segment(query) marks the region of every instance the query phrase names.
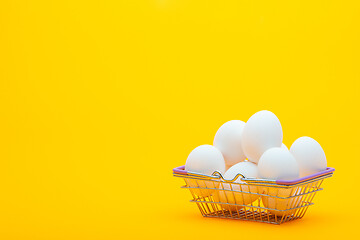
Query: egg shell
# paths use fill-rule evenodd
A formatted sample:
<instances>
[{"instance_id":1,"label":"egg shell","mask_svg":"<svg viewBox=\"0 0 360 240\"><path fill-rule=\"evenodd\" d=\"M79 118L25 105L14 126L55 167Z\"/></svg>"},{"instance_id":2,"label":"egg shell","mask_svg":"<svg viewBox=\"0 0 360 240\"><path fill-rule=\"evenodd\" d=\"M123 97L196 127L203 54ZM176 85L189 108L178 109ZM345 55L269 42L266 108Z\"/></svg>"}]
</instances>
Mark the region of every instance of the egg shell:
<instances>
[{"instance_id":1,"label":"egg shell","mask_svg":"<svg viewBox=\"0 0 360 240\"><path fill-rule=\"evenodd\" d=\"M239 176L233 183L221 183L219 187L224 190L220 190L213 193L213 197L216 202L220 202L233 204L246 205L252 203L260 197L255 193L258 193L258 187L254 186L249 186L247 183L240 180L243 177ZM229 168L224 175L225 180L233 180L236 175L240 173L247 178L256 178L258 174L257 165L251 162L245 161L247 162L241 162ZM233 205L220 204L222 208L232 211L236 211L241 207ZM240 191L242 192L235 192L230 190Z\"/></svg>"},{"instance_id":2,"label":"egg shell","mask_svg":"<svg viewBox=\"0 0 360 240\"><path fill-rule=\"evenodd\" d=\"M283 136L282 128L279 120L274 113L264 110L253 114L246 123L242 135L242 144L243 150L247 158L251 161L257 163L264 152L269 149L275 147L281 147Z\"/></svg>"},{"instance_id":3,"label":"egg shell","mask_svg":"<svg viewBox=\"0 0 360 240\"><path fill-rule=\"evenodd\" d=\"M194 197L197 198L201 198L210 196L215 190L213 189L218 189L219 187L219 182L217 181L195 180L197 179L185 179L186 183L190 190L193 195L194 193Z\"/></svg>"},{"instance_id":4,"label":"egg shell","mask_svg":"<svg viewBox=\"0 0 360 240\"><path fill-rule=\"evenodd\" d=\"M226 167L229 168L235 164L239 162L244 161L246 158L242 148L241 139L242 132L245 125L245 122L238 120L232 120L223 124L218 130L214 138L213 145L221 151L225 160Z\"/></svg>"},{"instance_id":5,"label":"egg shell","mask_svg":"<svg viewBox=\"0 0 360 240\"><path fill-rule=\"evenodd\" d=\"M304 177L324 170L327 168L327 162L326 157L324 151L321 146L317 141L312 138L308 137L300 137L291 145L290 151L298 162L300 173L300 177Z\"/></svg>"},{"instance_id":6,"label":"egg shell","mask_svg":"<svg viewBox=\"0 0 360 240\"><path fill-rule=\"evenodd\" d=\"M225 162L223 157L220 151L215 147L211 145L201 145L194 149L189 155L186 161L185 168L186 171L208 175L212 175L216 171L223 173L225 172ZM190 189L193 193L199 197L205 197L210 195L214 190L202 189L203 188L214 188L214 183L215 182L209 181L191 179L187 179L187 185L192 188Z\"/></svg>"},{"instance_id":7,"label":"egg shell","mask_svg":"<svg viewBox=\"0 0 360 240\"><path fill-rule=\"evenodd\" d=\"M288 188L284 189L278 188L264 188L264 190L263 194L270 195L268 196L262 196L262 202L264 206L264 207L269 208L267 211L280 217L293 214L297 211L296 207L301 206L303 197L302 195L298 196L301 192L301 187L296 187L294 188ZM279 197L285 198L287 199L276 198L276 196ZM289 198L287 198L291 196L295 196L296 197Z\"/></svg>"},{"instance_id":8,"label":"egg shell","mask_svg":"<svg viewBox=\"0 0 360 240\"><path fill-rule=\"evenodd\" d=\"M290 152L286 149L281 147L279 148L272 148L266 151L261 157L258 164L259 174L259 178L278 180L291 180L295 179L299 177L299 170L297 162ZM288 215L295 213L296 209L292 210L284 211L281 210L285 210L296 207L298 203L300 203L301 197L297 197L286 199L276 198L276 196L286 198L292 196L300 190L293 188L276 188L262 187L263 193L270 196L262 196L262 202L265 207L270 208L269 212L278 216Z\"/></svg>"},{"instance_id":9,"label":"egg shell","mask_svg":"<svg viewBox=\"0 0 360 240\"><path fill-rule=\"evenodd\" d=\"M258 164L258 171L259 177L264 179L281 180L293 180L299 177L299 169L297 161L289 151L280 147L272 148L266 151L261 157Z\"/></svg>"},{"instance_id":10,"label":"egg shell","mask_svg":"<svg viewBox=\"0 0 360 240\"><path fill-rule=\"evenodd\" d=\"M186 161L185 168L186 171L205 174L210 176L214 171L218 171L224 174L225 170L225 162L222 153L215 147L211 145L202 145L195 148L189 155Z\"/></svg>"}]
</instances>

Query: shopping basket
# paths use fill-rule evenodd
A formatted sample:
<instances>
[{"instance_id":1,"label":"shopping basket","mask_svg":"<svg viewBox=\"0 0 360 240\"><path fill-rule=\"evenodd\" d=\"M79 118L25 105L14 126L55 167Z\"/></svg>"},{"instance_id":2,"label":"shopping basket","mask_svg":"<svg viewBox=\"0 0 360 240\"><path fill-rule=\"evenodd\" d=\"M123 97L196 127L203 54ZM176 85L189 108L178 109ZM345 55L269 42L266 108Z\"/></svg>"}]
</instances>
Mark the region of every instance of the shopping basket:
<instances>
[{"instance_id":1,"label":"shopping basket","mask_svg":"<svg viewBox=\"0 0 360 240\"><path fill-rule=\"evenodd\" d=\"M193 198L190 202L196 203L201 213L204 217L223 218L237 219L278 224L302 218L306 212L309 206L313 205L313 199L317 191L322 190L321 185L324 179L332 176L335 169L330 167L321 172L291 181L276 180L247 178L240 174L236 175L233 180L227 180L218 172L214 172L211 176L187 171L184 165L173 169L173 175L184 179L186 184L183 188L189 189Z\"/></svg>"}]
</instances>

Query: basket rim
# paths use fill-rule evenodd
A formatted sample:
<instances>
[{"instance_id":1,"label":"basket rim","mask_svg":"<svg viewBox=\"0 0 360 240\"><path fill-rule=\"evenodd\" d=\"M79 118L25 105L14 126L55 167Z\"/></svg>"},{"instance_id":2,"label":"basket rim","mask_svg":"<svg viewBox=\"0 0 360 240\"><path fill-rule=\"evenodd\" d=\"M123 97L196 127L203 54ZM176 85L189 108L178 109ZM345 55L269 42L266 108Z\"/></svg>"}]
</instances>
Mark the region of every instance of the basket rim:
<instances>
[{"instance_id":1,"label":"basket rim","mask_svg":"<svg viewBox=\"0 0 360 240\"><path fill-rule=\"evenodd\" d=\"M335 171L335 168L328 167L324 170L317 173L313 174L307 176L292 180L278 180L262 179L246 178L240 173L235 176L233 180L227 180L223 178L222 174L216 171L211 175L206 175L204 174L187 171L185 169L185 165L183 165L173 169L173 173L175 174L184 175L194 175L213 178L219 179L220 178L226 182L233 182L240 176L241 176L241 180L247 182L262 183L260 182L269 183L273 183L281 185L288 185L286 186L294 185L314 179L323 176L331 174Z\"/></svg>"}]
</instances>

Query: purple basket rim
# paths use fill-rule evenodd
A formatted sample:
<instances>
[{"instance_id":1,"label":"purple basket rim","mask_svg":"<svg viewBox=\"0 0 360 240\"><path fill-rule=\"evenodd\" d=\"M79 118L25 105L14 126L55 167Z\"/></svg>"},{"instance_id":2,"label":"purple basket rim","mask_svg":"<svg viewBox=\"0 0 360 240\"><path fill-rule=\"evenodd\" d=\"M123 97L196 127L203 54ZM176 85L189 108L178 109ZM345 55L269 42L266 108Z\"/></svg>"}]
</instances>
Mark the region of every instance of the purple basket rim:
<instances>
[{"instance_id":1,"label":"purple basket rim","mask_svg":"<svg viewBox=\"0 0 360 240\"><path fill-rule=\"evenodd\" d=\"M300 178L292 180L276 180L276 184L287 185L292 185L309 180L317 177L329 174L335 171L335 169L330 167L327 167L326 169L317 173L313 174ZM188 173L185 169L185 165L181 166L180 166L173 169L173 173L184 175L187 175Z\"/></svg>"},{"instance_id":2,"label":"purple basket rim","mask_svg":"<svg viewBox=\"0 0 360 240\"><path fill-rule=\"evenodd\" d=\"M187 171L185 169L185 165L180 166L173 169L173 173L181 174L186 175L187 173Z\"/></svg>"}]
</instances>

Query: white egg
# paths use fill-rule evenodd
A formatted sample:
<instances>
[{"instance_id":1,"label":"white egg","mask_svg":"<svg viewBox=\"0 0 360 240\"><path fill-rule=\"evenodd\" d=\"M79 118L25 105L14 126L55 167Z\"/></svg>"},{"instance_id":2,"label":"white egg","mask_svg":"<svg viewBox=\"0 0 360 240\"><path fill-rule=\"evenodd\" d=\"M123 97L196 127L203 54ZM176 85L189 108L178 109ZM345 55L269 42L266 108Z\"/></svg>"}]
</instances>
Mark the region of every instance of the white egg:
<instances>
[{"instance_id":1,"label":"white egg","mask_svg":"<svg viewBox=\"0 0 360 240\"><path fill-rule=\"evenodd\" d=\"M223 157L220 151L216 147L209 145L201 145L194 149L189 155L186 161L185 170L187 171L209 175L212 175L213 172L217 171L221 173L225 173L225 162ZM191 187L192 192L198 196L206 197L214 190L202 189L203 188L217 188L219 183L211 181L198 180L194 179L186 179L187 185Z\"/></svg>"},{"instance_id":2,"label":"white egg","mask_svg":"<svg viewBox=\"0 0 360 240\"><path fill-rule=\"evenodd\" d=\"M258 188L255 186L249 186L247 183L240 180L243 177L239 176L233 183L239 183L242 185L236 184L223 183L219 185L222 185L225 190L220 190L213 193L213 197L216 202L223 202L233 204L245 205L249 204L253 202L259 198L258 192ZM229 180L233 180L236 175L240 173L247 178L255 178L258 176L258 172L257 165L251 162L245 161L247 162L241 162L236 164L227 170L224 175L224 179ZM232 205L220 204L223 208L232 211L237 211L236 206ZM227 190L236 190L234 191L225 191ZM242 191L240 192L234 192L236 191ZM246 193L240 193L244 191ZM241 206L237 208L242 208Z\"/></svg>"},{"instance_id":3,"label":"white egg","mask_svg":"<svg viewBox=\"0 0 360 240\"><path fill-rule=\"evenodd\" d=\"M298 162L300 173L300 177L304 177L324 170L327 168L327 162L325 154L322 148L318 142L312 138L308 137L300 137L291 145L290 151Z\"/></svg>"},{"instance_id":4,"label":"white egg","mask_svg":"<svg viewBox=\"0 0 360 240\"><path fill-rule=\"evenodd\" d=\"M241 162L232 166L229 170L225 172L224 177L227 180L232 180L236 175L240 173L241 174L246 178L257 178L258 174L258 169L257 165L251 162L247 161L243 162ZM240 180L241 176L234 182L241 183L243 183L244 182Z\"/></svg>"},{"instance_id":5,"label":"white egg","mask_svg":"<svg viewBox=\"0 0 360 240\"><path fill-rule=\"evenodd\" d=\"M298 164L296 160L292 154L287 150L280 147L275 147L277 148L272 148L266 151L261 157L258 164L259 177L264 179L283 180L291 180L295 179L299 177L299 169Z\"/></svg>"},{"instance_id":6,"label":"white egg","mask_svg":"<svg viewBox=\"0 0 360 240\"><path fill-rule=\"evenodd\" d=\"M302 196L298 196L294 197L296 194L297 195L301 193L301 187L296 187L294 188L264 188L264 190L263 194L270 195L268 196L262 196L262 201L263 205L267 208L269 208L269 212L278 216L281 217L285 215L290 215L295 213L297 209L295 208L302 204ZM293 197L288 198L292 195ZM281 198L276 198L276 197L280 197ZM274 197L269 197L272 196ZM281 199L284 198L286 199ZM287 210L290 209L292 210Z\"/></svg>"},{"instance_id":7,"label":"white egg","mask_svg":"<svg viewBox=\"0 0 360 240\"><path fill-rule=\"evenodd\" d=\"M258 164L259 177L264 179L283 180L293 180L299 177L299 168L297 162L290 152L286 149L279 147L281 148L272 148L266 151L261 157ZM262 198L263 205L267 208L270 208L269 213L275 214L279 216L291 214L295 211L292 210L286 211L280 211L295 207L299 200L296 196L296 198L283 199L279 198L264 196ZM289 197L296 193L290 187L289 189L263 187L263 193L270 196ZM275 209L279 211L273 210Z\"/></svg>"},{"instance_id":8,"label":"white egg","mask_svg":"<svg viewBox=\"0 0 360 240\"><path fill-rule=\"evenodd\" d=\"M288 150L288 147L283 143L282 142L281 148Z\"/></svg>"},{"instance_id":9,"label":"white egg","mask_svg":"<svg viewBox=\"0 0 360 240\"><path fill-rule=\"evenodd\" d=\"M232 166L237 163L245 160L246 158L242 148L241 139L242 132L245 125L245 122L238 120L233 120L225 123L220 127L216 133L213 143L213 145L221 151L225 160L226 168L230 168Z\"/></svg>"},{"instance_id":10,"label":"white egg","mask_svg":"<svg viewBox=\"0 0 360 240\"><path fill-rule=\"evenodd\" d=\"M282 128L279 120L276 115L269 111L265 110L253 114L250 118L246 123L242 135L242 144L243 150L248 159L253 162L257 163L264 152L269 149L275 147L281 147L283 136Z\"/></svg>"},{"instance_id":11,"label":"white egg","mask_svg":"<svg viewBox=\"0 0 360 240\"><path fill-rule=\"evenodd\" d=\"M189 155L186 161L185 170L188 171L210 175L215 171L220 171L218 172L224 173L225 169L225 162L222 154L216 147L209 145L202 145L195 148Z\"/></svg>"}]
</instances>

